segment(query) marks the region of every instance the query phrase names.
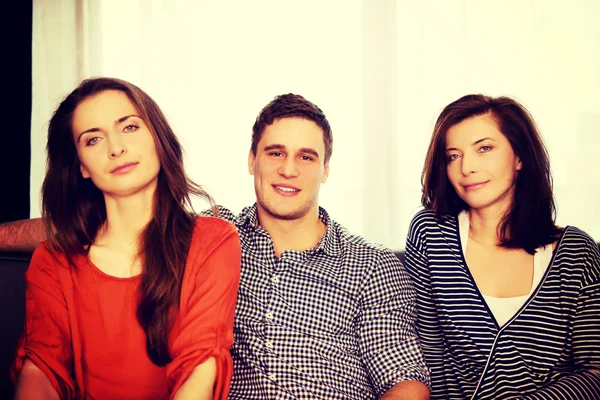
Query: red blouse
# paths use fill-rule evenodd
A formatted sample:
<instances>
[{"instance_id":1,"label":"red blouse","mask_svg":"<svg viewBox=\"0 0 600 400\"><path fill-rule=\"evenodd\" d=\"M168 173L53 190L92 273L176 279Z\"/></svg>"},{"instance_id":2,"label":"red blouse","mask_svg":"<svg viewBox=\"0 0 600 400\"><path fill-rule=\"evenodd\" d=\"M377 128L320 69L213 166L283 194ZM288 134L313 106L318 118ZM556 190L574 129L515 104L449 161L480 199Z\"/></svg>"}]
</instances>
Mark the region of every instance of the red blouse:
<instances>
[{"instance_id":1,"label":"red blouse","mask_svg":"<svg viewBox=\"0 0 600 400\"><path fill-rule=\"evenodd\" d=\"M46 374L62 399L159 399L172 398L194 368L211 357L215 358L217 368L214 399L227 399L233 367L229 349L233 341L233 322L240 272L241 250L236 227L222 220L210 217L198 217L195 228L183 278L179 309L169 335L169 350L173 361L165 367L158 367L150 361L146 351L146 336L136 317L140 275L129 278L117 278L103 273L84 256L76 257L74 268L68 267L64 257L59 256L57 261L52 258L45 243L41 244L34 253L26 275L26 320L12 372L13 380L17 377L27 357Z\"/></svg>"}]
</instances>

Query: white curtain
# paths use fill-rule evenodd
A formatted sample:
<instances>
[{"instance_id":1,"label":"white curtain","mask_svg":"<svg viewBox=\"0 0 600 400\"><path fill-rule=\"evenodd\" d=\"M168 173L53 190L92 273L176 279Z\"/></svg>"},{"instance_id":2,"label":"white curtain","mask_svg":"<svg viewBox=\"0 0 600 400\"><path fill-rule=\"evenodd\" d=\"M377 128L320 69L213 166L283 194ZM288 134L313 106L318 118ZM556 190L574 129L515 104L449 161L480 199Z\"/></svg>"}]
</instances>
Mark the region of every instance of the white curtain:
<instances>
[{"instance_id":1,"label":"white curtain","mask_svg":"<svg viewBox=\"0 0 600 400\"><path fill-rule=\"evenodd\" d=\"M99 60L103 53L97 51L97 42L101 39L102 33L94 0L34 0L33 9L32 54L32 94L31 143L30 215L37 218L40 214L40 191L45 172L46 160L45 150L48 122L55 109L64 96L74 89L81 79L94 74L100 74Z\"/></svg>"},{"instance_id":2,"label":"white curtain","mask_svg":"<svg viewBox=\"0 0 600 400\"><path fill-rule=\"evenodd\" d=\"M34 97L32 131L32 216L39 215L37 195L43 177L45 128L58 99L68 93L82 77L97 75L121 77L141 86L161 105L185 147L187 172L216 198L217 202L237 212L254 201L253 184L246 167L252 124L260 109L278 93L298 92L324 109L334 130L334 147L329 181L322 187L320 201L337 220L356 233L397 250L403 249L407 226L420 204L420 173L435 119L446 104L469 92L512 96L527 106L535 118L550 151L559 210L557 223L577 225L600 241L600 179L594 153L600 145L600 23L600 3L593 0L562 1L554 0L425 0L418 2L406 0L234 0L226 1L160 0L34 1Z\"/></svg>"}]
</instances>

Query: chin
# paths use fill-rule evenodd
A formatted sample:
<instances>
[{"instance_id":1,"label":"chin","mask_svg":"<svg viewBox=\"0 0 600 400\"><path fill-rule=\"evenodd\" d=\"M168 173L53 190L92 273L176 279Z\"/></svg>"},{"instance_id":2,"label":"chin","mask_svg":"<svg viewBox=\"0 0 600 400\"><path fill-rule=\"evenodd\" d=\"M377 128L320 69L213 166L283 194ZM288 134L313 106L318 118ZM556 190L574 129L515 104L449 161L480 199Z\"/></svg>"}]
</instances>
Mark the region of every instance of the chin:
<instances>
[{"instance_id":1,"label":"chin","mask_svg":"<svg viewBox=\"0 0 600 400\"><path fill-rule=\"evenodd\" d=\"M281 207L273 207L264 203L260 204L261 208L269 215L277 219L284 220L295 220L301 218L305 216L310 212L311 208L310 206L306 207L289 208Z\"/></svg>"}]
</instances>

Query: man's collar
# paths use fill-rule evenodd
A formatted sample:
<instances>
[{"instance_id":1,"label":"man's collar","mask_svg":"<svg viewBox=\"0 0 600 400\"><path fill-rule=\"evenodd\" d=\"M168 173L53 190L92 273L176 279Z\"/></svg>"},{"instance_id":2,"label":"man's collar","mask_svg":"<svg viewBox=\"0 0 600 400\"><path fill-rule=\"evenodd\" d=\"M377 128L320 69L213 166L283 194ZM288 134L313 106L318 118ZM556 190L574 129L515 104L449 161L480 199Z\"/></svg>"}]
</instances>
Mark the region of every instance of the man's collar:
<instances>
[{"instance_id":1,"label":"man's collar","mask_svg":"<svg viewBox=\"0 0 600 400\"><path fill-rule=\"evenodd\" d=\"M335 223L330 218L325 208L319 207L319 218L327 227L325 234L316 246L308 252L314 252L321 251L328 255L335 256L339 254L340 250L340 245ZM260 227L258 216L257 207L256 203L251 206L246 207L242 210L236 219L235 224L239 227L246 226L256 230Z\"/></svg>"}]
</instances>

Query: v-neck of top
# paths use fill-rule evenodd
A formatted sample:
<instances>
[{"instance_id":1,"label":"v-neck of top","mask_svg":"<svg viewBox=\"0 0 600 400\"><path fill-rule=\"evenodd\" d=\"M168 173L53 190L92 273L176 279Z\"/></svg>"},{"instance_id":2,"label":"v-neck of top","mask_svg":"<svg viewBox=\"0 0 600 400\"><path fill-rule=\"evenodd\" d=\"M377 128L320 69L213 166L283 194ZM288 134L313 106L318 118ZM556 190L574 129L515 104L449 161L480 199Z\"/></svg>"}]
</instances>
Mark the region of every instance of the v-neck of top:
<instances>
[{"instance_id":1,"label":"v-neck of top","mask_svg":"<svg viewBox=\"0 0 600 400\"><path fill-rule=\"evenodd\" d=\"M480 292L488 307L492 313L499 327L501 327L513 317L523 305L528 300L539 284L547 269L552 258L553 253L552 244L548 244L537 249L534 255L534 263L532 284L530 290L526 295L502 298L486 295ZM458 216L458 221L461 249L466 264L466 252L469 239L469 230L470 226L469 215L467 211L462 211ZM476 282L473 283L477 286Z\"/></svg>"}]
</instances>

